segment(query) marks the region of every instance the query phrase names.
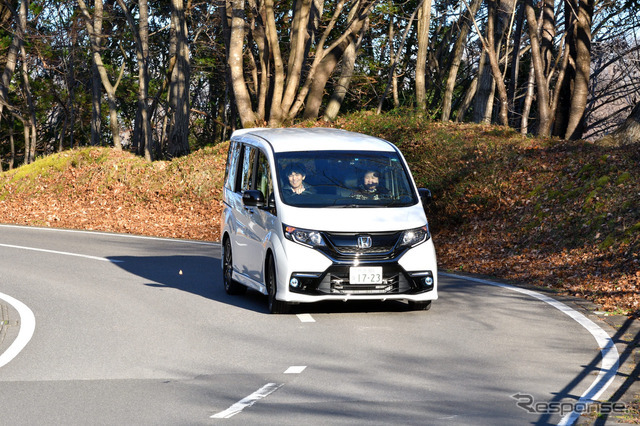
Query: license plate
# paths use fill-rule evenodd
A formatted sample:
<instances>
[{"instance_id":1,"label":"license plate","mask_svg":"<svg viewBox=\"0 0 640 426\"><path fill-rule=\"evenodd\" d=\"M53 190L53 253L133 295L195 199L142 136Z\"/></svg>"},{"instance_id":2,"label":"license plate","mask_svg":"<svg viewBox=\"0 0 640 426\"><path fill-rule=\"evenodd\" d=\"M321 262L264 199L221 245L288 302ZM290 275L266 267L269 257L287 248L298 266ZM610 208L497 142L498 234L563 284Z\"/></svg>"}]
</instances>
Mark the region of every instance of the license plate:
<instances>
[{"instance_id":1,"label":"license plate","mask_svg":"<svg viewBox=\"0 0 640 426\"><path fill-rule=\"evenodd\" d=\"M350 267L349 276L349 280L350 284L382 284L383 267Z\"/></svg>"}]
</instances>

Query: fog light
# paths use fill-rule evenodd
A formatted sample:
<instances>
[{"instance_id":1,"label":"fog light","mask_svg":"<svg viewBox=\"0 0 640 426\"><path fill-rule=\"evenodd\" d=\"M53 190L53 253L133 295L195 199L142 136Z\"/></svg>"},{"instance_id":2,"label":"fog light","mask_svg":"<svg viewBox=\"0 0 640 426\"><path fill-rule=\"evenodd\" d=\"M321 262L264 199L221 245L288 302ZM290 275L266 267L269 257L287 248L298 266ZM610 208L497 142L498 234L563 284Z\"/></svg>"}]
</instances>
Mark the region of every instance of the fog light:
<instances>
[{"instance_id":1,"label":"fog light","mask_svg":"<svg viewBox=\"0 0 640 426\"><path fill-rule=\"evenodd\" d=\"M426 287L430 287L433 286L434 281L432 277L430 276L424 278L424 283Z\"/></svg>"},{"instance_id":2,"label":"fog light","mask_svg":"<svg viewBox=\"0 0 640 426\"><path fill-rule=\"evenodd\" d=\"M299 286L299 282L297 278L293 277L292 277L290 281L290 286L294 288L297 288Z\"/></svg>"}]
</instances>

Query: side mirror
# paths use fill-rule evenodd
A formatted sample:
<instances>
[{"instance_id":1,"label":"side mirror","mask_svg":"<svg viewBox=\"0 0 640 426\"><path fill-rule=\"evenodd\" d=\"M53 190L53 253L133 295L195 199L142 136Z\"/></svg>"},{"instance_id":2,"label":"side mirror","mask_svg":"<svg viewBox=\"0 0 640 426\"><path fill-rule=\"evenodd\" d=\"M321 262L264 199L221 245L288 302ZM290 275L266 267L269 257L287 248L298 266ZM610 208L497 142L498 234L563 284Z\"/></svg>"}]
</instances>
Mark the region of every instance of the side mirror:
<instances>
[{"instance_id":1,"label":"side mirror","mask_svg":"<svg viewBox=\"0 0 640 426\"><path fill-rule=\"evenodd\" d=\"M432 201L432 194L430 190L425 188L420 188L419 187L418 192L424 206Z\"/></svg>"},{"instance_id":2,"label":"side mirror","mask_svg":"<svg viewBox=\"0 0 640 426\"><path fill-rule=\"evenodd\" d=\"M265 207L265 198L263 193L259 190L247 190L243 192L242 198L244 206L249 207Z\"/></svg>"}]
</instances>

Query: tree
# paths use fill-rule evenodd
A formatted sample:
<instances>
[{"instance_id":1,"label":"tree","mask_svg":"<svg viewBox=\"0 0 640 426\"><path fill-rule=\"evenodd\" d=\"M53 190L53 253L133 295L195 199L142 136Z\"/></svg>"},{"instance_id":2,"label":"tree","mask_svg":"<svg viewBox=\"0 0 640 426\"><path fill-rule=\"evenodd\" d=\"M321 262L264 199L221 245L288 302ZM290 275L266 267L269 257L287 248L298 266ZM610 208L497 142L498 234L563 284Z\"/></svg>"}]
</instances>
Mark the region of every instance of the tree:
<instances>
[{"instance_id":1,"label":"tree","mask_svg":"<svg viewBox=\"0 0 640 426\"><path fill-rule=\"evenodd\" d=\"M320 19L327 9L320 7L321 3L310 0L294 1L294 7L288 10L281 4L274 4L274 0L266 0L260 3L249 0L247 8L244 0L226 0L222 6L221 16L228 21L224 24L228 30L228 48L227 57L231 85L238 113L243 127L251 127L268 121L271 126L278 126L290 122L298 115L305 103L312 104L316 109L318 96L322 96L324 86L350 43L357 39L365 27L365 23L377 0L362 0L352 4L352 19L343 19L350 11L345 11L346 0L340 0L329 9L330 20ZM244 52L249 56L248 61L249 77L245 77ZM291 41L288 46L280 43L283 38ZM311 29L322 27L324 31L316 33ZM310 108L307 116L318 115ZM322 26L314 22L318 19L322 22ZM249 43L245 47L245 35ZM283 20L291 16L288 23Z\"/></svg>"},{"instance_id":2,"label":"tree","mask_svg":"<svg viewBox=\"0 0 640 426\"><path fill-rule=\"evenodd\" d=\"M452 103L457 75L461 64L464 51L464 47L466 43L470 28L471 22L474 18L478 10L482 0L473 0L470 5L460 17L456 26L459 29L457 38L454 44L451 54L451 62L447 76L445 92L443 98L443 102L441 118L442 121L448 121L451 115Z\"/></svg>"},{"instance_id":3,"label":"tree","mask_svg":"<svg viewBox=\"0 0 640 426\"><path fill-rule=\"evenodd\" d=\"M640 144L640 102L635 105L635 106L628 117L618 129L611 134L606 136L597 142L600 144L605 145L622 146L634 144Z\"/></svg>"},{"instance_id":4,"label":"tree","mask_svg":"<svg viewBox=\"0 0 640 426\"><path fill-rule=\"evenodd\" d=\"M97 69L103 86L106 91L109 109L110 123L113 140L114 148L121 150L122 148L120 133L120 127L118 119L118 111L117 106L116 91L122 79L125 68L125 62L123 61L116 81L112 84L109 77L101 55L101 38L98 30L103 18L102 14L103 8L102 0L95 0L95 4L99 6L94 8L94 16L92 17L84 0L78 0L81 11L84 17L85 25L90 37L93 63Z\"/></svg>"},{"instance_id":5,"label":"tree","mask_svg":"<svg viewBox=\"0 0 640 426\"><path fill-rule=\"evenodd\" d=\"M427 107L426 98L426 74L427 52L429 41L429 30L431 19L431 0L425 0L420 8L418 16L418 48L415 79L416 89L416 102L417 108L421 111L425 112Z\"/></svg>"},{"instance_id":6,"label":"tree","mask_svg":"<svg viewBox=\"0 0 640 426\"><path fill-rule=\"evenodd\" d=\"M116 0L123 10L127 20L131 28L136 48L136 54L138 70L138 98L135 125L133 136L133 143L137 148L139 154L143 153L148 162L153 160L151 127L148 103L149 79L148 67L149 53L149 17L147 0L138 0L139 18L139 24L136 26L133 15L123 0Z\"/></svg>"}]
</instances>

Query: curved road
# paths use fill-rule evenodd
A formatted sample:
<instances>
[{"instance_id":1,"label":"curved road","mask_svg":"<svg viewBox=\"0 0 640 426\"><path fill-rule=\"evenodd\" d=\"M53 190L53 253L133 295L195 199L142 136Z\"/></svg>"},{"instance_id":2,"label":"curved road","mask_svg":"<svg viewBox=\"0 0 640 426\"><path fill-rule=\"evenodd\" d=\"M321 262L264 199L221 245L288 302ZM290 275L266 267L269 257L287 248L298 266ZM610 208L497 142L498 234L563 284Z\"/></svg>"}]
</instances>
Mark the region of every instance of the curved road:
<instances>
[{"instance_id":1,"label":"curved road","mask_svg":"<svg viewBox=\"0 0 640 426\"><path fill-rule=\"evenodd\" d=\"M1 422L10 425L51 424L275 424L520 424L572 422L572 410L585 398L600 396L615 373L617 354L602 330L572 309L551 305L549 300L482 281L440 274L440 298L428 312L410 312L403 303L329 303L298 307L296 315L268 315L264 297L254 292L234 297L224 294L220 277L220 247L216 244L0 225L0 304L2 308L0 355L16 352L0 369ZM29 323L12 301L24 304L35 316L35 328L23 346L15 343Z\"/></svg>"}]
</instances>

